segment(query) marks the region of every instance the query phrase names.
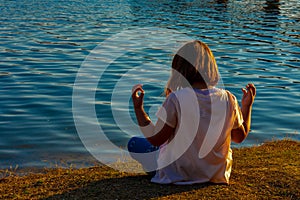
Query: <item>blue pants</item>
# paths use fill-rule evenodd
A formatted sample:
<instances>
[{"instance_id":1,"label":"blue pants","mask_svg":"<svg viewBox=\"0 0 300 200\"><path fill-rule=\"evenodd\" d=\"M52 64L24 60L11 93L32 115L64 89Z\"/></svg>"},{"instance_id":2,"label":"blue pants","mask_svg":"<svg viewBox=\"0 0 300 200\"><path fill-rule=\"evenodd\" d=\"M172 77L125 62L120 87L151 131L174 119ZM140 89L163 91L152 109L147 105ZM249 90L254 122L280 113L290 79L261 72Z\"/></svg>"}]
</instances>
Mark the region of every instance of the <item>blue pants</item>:
<instances>
[{"instance_id":1,"label":"blue pants","mask_svg":"<svg viewBox=\"0 0 300 200\"><path fill-rule=\"evenodd\" d=\"M133 137L129 140L127 148L132 158L136 160L140 163L141 163L144 169L148 174L153 175L155 174L155 170L157 169L157 159L158 151L159 147L154 146L145 138L135 137Z\"/></svg>"}]
</instances>

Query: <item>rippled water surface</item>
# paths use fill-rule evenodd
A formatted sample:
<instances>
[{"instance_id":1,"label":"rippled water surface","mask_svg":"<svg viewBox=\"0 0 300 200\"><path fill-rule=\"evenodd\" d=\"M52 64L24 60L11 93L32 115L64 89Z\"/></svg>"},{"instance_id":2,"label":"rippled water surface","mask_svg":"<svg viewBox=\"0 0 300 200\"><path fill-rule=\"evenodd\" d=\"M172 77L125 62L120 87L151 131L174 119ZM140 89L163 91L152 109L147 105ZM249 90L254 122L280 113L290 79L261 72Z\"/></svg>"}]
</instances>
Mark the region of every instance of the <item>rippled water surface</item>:
<instances>
[{"instance_id":1,"label":"rippled water surface","mask_svg":"<svg viewBox=\"0 0 300 200\"><path fill-rule=\"evenodd\" d=\"M124 146L130 136L138 133L129 133L123 118L114 119L115 114L121 116L129 109L132 117L132 108L129 101L130 91L132 84L139 81L144 83L146 92L145 105L152 117L155 109L152 105L159 105L165 98L161 95L168 76L172 54L185 38L198 39L207 43L213 51L217 61L225 88L231 91L240 99L241 95L240 88L250 81L257 86L257 97L253 109L252 132L241 146L256 145L274 138L290 137L299 140L300 116L300 1L296 0L218 1L209 0L195 1L154 1L145 2L132 0L110 1L83 0L71 1L8 1L0 0L0 155L0 167L18 166L51 166L58 162L72 162L84 164L88 159L88 154L77 134L74 122L72 108L72 98L73 86L77 73L86 57L95 47L112 38L121 43L113 42L105 47L107 52L101 61L102 65L95 66L95 75L106 67L98 82L94 105L98 121L107 136L117 145ZM104 61L120 48L123 52L111 64ZM121 85L116 93L121 98L113 98L113 89ZM155 30L148 35L139 30ZM86 74L86 79L93 78L91 74ZM123 37L113 38L118 34Z\"/></svg>"}]
</instances>

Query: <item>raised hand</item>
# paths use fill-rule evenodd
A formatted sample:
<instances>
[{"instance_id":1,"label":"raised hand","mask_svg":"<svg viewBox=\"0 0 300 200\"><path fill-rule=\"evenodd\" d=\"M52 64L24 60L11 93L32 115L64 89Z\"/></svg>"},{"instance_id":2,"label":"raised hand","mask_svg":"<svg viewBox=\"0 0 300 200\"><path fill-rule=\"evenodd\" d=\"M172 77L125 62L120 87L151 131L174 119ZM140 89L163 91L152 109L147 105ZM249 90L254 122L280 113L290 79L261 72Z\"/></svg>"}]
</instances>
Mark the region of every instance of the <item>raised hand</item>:
<instances>
[{"instance_id":1,"label":"raised hand","mask_svg":"<svg viewBox=\"0 0 300 200\"><path fill-rule=\"evenodd\" d=\"M136 84L138 85L134 85L132 89L132 96L133 104L135 109L142 109L143 107L144 90L142 88L142 84Z\"/></svg>"},{"instance_id":2,"label":"raised hand","mask_svg":"<svg viewBox=\"0 0 300 200\"><path fill-rule=\"evenodd\" d=\"M246 89L244 88L242 88L243 95L242 100L242 107L248 106L246 107L252 106L253 103L256 95L256 89L254 85L255 84L248 84L246 85Z\"/></svg>"}]
</instances>

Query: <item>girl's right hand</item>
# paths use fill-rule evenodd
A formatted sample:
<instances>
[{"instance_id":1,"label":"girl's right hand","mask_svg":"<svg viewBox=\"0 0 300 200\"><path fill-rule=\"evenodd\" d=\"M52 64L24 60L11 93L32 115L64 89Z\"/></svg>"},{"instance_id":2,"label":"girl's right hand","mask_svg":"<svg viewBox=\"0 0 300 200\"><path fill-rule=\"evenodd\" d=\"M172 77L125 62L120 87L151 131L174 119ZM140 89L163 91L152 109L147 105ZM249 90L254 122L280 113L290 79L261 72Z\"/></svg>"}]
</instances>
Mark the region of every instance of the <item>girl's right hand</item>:
<instances>
[{"instance_id":1,"label":"girl's right hand","mask_svg":"<svg viewBox=\"0 0 300 200\"><path fill-rule=\"evenodd\" d=\"M243 95L242 100L242 107L247 106L247 107L252 106L253 103L256 95L256 89L254 85L255 84L248 84L246 85L246 89L242 88Z\"/></svg>"},{"instance_id":2,"label":"girl's right hand","mask_svg":"<svg viewBox=\"0 0 300 200\"><path fill-rule=\"evenodd\" d=\"M134 85L132 89L132 96L133 104L135 109L141 109L143 108L143 104L144 90L142 88L142 84L136 84L138 85Z\"/></svg>"}]
</instances>

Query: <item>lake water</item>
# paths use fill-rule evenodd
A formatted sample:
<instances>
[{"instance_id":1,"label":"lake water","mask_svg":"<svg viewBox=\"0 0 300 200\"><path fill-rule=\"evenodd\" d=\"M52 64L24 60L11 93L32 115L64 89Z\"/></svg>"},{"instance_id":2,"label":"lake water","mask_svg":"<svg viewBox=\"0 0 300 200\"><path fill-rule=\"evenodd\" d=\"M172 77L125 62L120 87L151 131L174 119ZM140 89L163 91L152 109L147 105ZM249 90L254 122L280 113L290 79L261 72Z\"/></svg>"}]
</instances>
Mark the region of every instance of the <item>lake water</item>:
<instances>
[{"instance_id":1,"label":"lake water","mask_svg":"<svg viewBox=\"0 0 300 200\"><path fill-rule=\"evenodd\" d=\"M84 61L94 48L112 38L115 40L105 47L107 53L101 62L105 64L105 57L109 58L111 52L116 52L120 41L123 50L130 49L105 67L100 65L94 68L95 72L104 70L96 87L95 100L88 104L95 107L98 124L116 146L124 146L132 135L139 134L135 131L129 133L126 125L133 123L121 117L113 118L127 112L133 117L129 100L130 90L135 81L144 83L146 92L145 105L152 117L155 109L152 105L160 105L163 101L163 87L168 77L172 54L185 38L198 39L208 43L216 58L225 88L231 91L240 99L242 94L240 88L253 81L257 88L257 97L253 109L252 130L247 139L236 147L258 145L267 140L280 139L287 137L299 140L300 116L300 0L248 0L240 1L236 0L220 1L215 0L185 1L154 1L145 2L135 0L105 1L88 0L66 1L12 1L0 0L0 156L0 168L18 165L22 167L35 166L51 167L57 164L72 163L85 166L90 164L93 160L85 148L77 132L74 121L72 103L73 87L77 73ZM170 41L170 49L164 49ZM83 121L90 122L89 118L82 118ZM136 73L131 69L139 69ZM113 90L120 85L119 90Z\"/></svg>"}]
</instances>

